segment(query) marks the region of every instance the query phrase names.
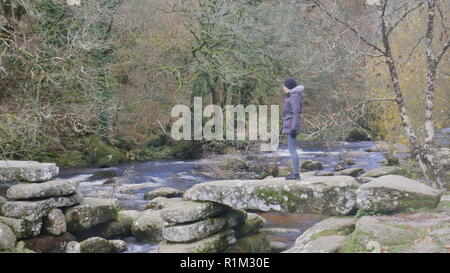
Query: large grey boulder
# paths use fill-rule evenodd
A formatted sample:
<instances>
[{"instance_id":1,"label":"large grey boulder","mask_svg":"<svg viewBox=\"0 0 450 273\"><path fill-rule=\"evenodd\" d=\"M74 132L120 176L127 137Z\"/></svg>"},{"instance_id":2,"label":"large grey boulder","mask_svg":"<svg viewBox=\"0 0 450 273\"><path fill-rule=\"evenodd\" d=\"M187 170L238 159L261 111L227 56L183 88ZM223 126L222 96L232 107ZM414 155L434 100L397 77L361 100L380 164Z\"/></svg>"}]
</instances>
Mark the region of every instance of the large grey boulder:
<instances>
[{"instance_id":1,"label":"large grey boulder","mask_svg":"<svg viewBox=\"0 0 450 273\"><path fill-rule=\"evenodd\" d=\"M2 250L6 250L14 247L16 242L16 239L15 235L11 229L11 228L4 224L0 223L0 251Z\"/></svg>"},{"instance_id":2,"label":"large grey boulder","mask_svg":"<svg viewBox=\"0 0 450 273\"><path fill-rule=\"evenodd\" d=\"M71 206L75 205L80 203L83 199L80 195L76 194L70 196L64 197L55 197L40 201L9 201L5 203L2 207L2 211L4 216L9 217L23 219L34 222L40 219L48 213L48 211L54 208L59 208Z\"/></svg>"},{"instance_id":3,"label":"large grey boulder","mask_svg":"<svg viewBox=\"0 0 450 273\"><path fill-rule=\"evenodd\" d=\"M166 222L173 223L184 223L197 221L202 220L208 217L217 215L223 213L229 209L228 207L218 204L210 202L198 202L186 201L178 204L174 206L169 207L161 211L161 216Z\"/></svg>"},{"instance_id":4,"label":"large grey boulder","mask_svg":"<svg viewBox=\"0 0 450 273\"><path fill-rule=\"evenodd\" d=\"M301 181L289 180L282 178L276 178L261 180L234 180L216 181L197 184L185 192L184 199L189 200L210 201L241 209L250 209L262 211L276 211L298 213L313 213L335 215L345 215L350 213L354 209L356 201L356 190L359 185L353 177L347 176L324 176L322 177L308 177Z\"/></svg>"},{"instance_id":5,"label":"large grey boulder","mask_svg":"<svg viewBox=\"0 0 450 273\"><path fill-rule=\"evenodd\" d=\"M209 237L202 240L190 243L182 244L176 243L162 242L159 247L155 252L160 253L219 253L224 251L228 247L236 242L234 231L231 229L227 229Z\"/></svg>"},{"instance_id":6,"label":"large grey boulder","mask_svg":"<svg viewBox=\"0 0 450 273\"><path fill-rule=\"evenodd\" d=\"M27 182L42 182L50 180L59 174L59 169L55 163L41 163L34 161L18 161L2 160L0 163L0 182L16 181Z\"/></svg>"},{"instance_id":7,"label":"large grey boulder","mask_svg":"<svg viewBox=\"0 0 450 273\"><path fill-rule=\"evenodd\" d=\"M131 231L133 235L142 241L150 243L157 243L163 240L163 229L167 224L161 216L161 210L147 210L142 212L139 218L134 221L131 227Z\"/></svg>"},{"instance_id":8,"label":"large grey boulder","mask_svg":"<svg viewBox=\"0 0 450 273\"><path fill-rule=\"evenodd\" d=\"M302 253L315 251L320 252L330 252L334 247L321 250L320 251L319 246L323 246L325 241L329 241L331 245L335 246L341 244L341 238L333 237L311 243L324 236L344 236L349 234L353 232L355 228L356 223L356 219L353 217L331 217L316 224L312 227L307 230L300 236L296 240L296 241L292 247L285 252L290 253ZM333 245L331 242L337 243Z\"/></svg>"},{"instance_id":9,"label":"large grey boulder","mask_svg":"<svg viewBox=\"0 0 450 273\"><path fill-rule=\"evenodd\" d=\"M67 226L64 213L59 209L52 209L45 218L44 221L44 229L48 234L52 235L57 236L67 231Z\"/></svg>"},{"instance_id":10,"label":"large grey boulder","mask_svg":"<svg viewBox=\"0 0 450 273\"><path fill-rule=\"evenodd\" d=\"M166 227L163 230L163 238L170 242L182 243L186 243L203 239L221 230L225 227L226 223L226 219L223 217L219 217L217 218L209 218L204 220L189 224L178 225Z\"/></svg>"},{"instance_id":11,"label":"large grey boulder","mask_svg":"<svg viewBox=\"0 0 450 273\"><path fill-rule=\"evenodd\" d=\"M42 220L40 219L34 222L31 222L23 219L19 219L6 217L0 217L0 223L4 224L10 227L13 231L17 238L18 239L24 239L34 237L39 235L41 231L42 225Z\"/></svg>"},{"instance_id":12,"label":"large grey boulder","mask_svg":"<svg viewBox=\"0 0 450 273\"><path fill-rule=\"evenodd\" d=\"M7 198L18 200L39 199L54 197L67 196L76 193L78 182L67 180L54 180L50 181L37 184L20 184L14 185L9 188L7 192Z\"/></svg>"},{"instance_id":13,"label":"large grey boulder","mask_svg":"<svg viewBox=\"0 0 450 273\"><path fill-rule=\"evenodd\" d=\"M162 187L153 190L149 192L144 195L144 199L149 200L151 200L157 197L164 197L169 198L178 197L182 197L184 191L168 187Z\"/></svg>"},{"instance_id":14,"label":"large grey boulder","mask_svg":"<svg viewBox=\"0 0 450 273\"><path fill-rule=\"evenodd\" d=\"M357 191L357 205L359 209L376 212L404 211L408 209L429 208L434 208L438 206L441 195L440 192L424 184L401 176L391 175L387 175L375 179L368 183L361 186Z\"/></svg>"},{"instance_id":15,"label":"large grey boulder","mask_svg":"<svg viewBox=\"0 0 450 273\"><path fill-rule=\"evenodd\" d=\"M401 168L400 167L392 166L384 166L380 167L366 171L365 173L360 176L363 177L374 177L374 178L387 175L393 174L401 170Z\"/></svg>"},{"instance_id":16,"label":"large grey boulder","mask_svg":"<svg viewBox=\"0 0 450 273\"><path fill-rule=\"evenodd\" d=\"M114 220L119 210L118 201L114 199L86 198L82 203L76 206L69 208L65 211L65 215L67 226L68 231L73 232L78 232L87 230L99 224L105 223Z\"/></svg>"}]
</instances>

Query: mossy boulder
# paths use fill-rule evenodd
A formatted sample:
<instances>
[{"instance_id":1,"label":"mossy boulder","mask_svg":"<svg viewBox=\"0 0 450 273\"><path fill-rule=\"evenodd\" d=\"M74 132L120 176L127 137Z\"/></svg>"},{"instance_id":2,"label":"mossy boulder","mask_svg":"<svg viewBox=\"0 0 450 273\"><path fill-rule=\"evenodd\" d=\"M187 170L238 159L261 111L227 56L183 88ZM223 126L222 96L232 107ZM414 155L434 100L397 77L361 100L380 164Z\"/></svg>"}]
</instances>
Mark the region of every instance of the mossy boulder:
<instances>
[{"instance_id":1,"label":"mossy boulder","mask_svg":"<svg viewBox=\"0 0 450 273\"><path fill-rule=\"evenodd\" d=\"M271 244L266 234L261 232L255 234L244 237L237 240L236 243L229 247L224 253L271 253Z\"/></svg>"},{"instance_id":2,"label":"mossy boulder","mask_svg":"<svg viewBox=\"0 0 450 273\"><path fill-rule=\"evenodd\" d=\"M375 179L370 182L363 185L357 190L357 207L362 210L374 212L397 212L406 211L411 209L428 208L436 208L438 205L440 200L441 194L440 192L426 185L402 176L390 175L386 175Z\"/></svg>"},{"instance_id":3,"label":"mossy boulder","mask_svg":"<svg viewBox=\"0 0 450 273\"><path fill-rule=\"evenodd\" d=\"M0 223L4 224L10 227L16 236L18 240L22 239L34 237L39 235L41 231L42 225L42 219L40 219L34 222L32 222L22 219L20 219L5 217L0 216Z\"/></svg>"},{"instance_id":4,"label":"mossy boulder","mask_svg":"<svg viewBox=\"0 0 450 273\"><path fill-rule=\"evenodd\" d=\"M306 160L302 162L301 167L302 169L307 170L322 170L323 168L323 166L321 162L317 161L310 160Z\"/></svg>"},{"instance_id":5,"label":"mossy boulder","mask_svg":"<svg viewBox=\"0 0 450 273\"><path fill-rule=\"evenodd\" d=\"M103 238L99 237L92 237L80 243L80 252L83 253L110 253L113 248L113 244L107 240Z\"/></svg>"},{"instance_id":6,"label":"mossy boulder","mask_svg":"<svg viewBox=\"0 0 450 273\"><path fill-rule=\"evenodd\" d=\"M236 236L238 238L240 238L251 235L256 233L263 227L264 223L264 219L260 216L256 214L252 213L247 213L247 218L243 224L235 228Z\"/></svg>"},{"instance_id":7,"label":"mossy boulder","mask_svg":"<svg viewBox=\"0 0 450 273\"><path fill-rule=\"evenodd\" d=\"M69 208L65 211L65 215L67 226L68 231L73 232L84 232L97 225L109 222L116 219L119 211L118 201L114 199L86 198L82 203L76 206Z\"/></svg>"},{"instance_id":8,"label":"mossy boulder","mask_svg":"<svg viewBox=\"0 0 450 273\"><path fill-rule=\"evenodd\" d=\"M104 143L97 138L93 138L90 143L88 147L88 153L91 160L91 164L95 165L99 167L108 167L116 165L120 163L125 160L124 154L120 151Z\"/></svg>"},{"instance_id":9,"label":"mossy boulder","mask_svg":"<svg viewBox=\"0 0 450 273\"><path fill-rule=\"evenodd\" d=\"M161 216L161 210L147 210L142 212L138 218L134 221L131 227L132 234L140 240L145 242L152 243L157 243L163 241L163 229L167 224Z\"/></svg>"},{"instance_id":10,"label":"mossy boulder","mask_svg":"<svg viewBox=\"0 0 450 273\"><path fill-rule=\"evenodd\" d=\"M347 176L325 176L321 177L310 177L304 178L301 182L282 178L275 178L260 180L232 180L216 181L197 184L185 192L184 198L188 200L206 201L210 201L241 209L250 209L262 211L277 211L297 213L313 213L333 215L345 215L351 213L355 207L356 199L356 190L359 185L353 177Z\"/></svg>"}]
</instances>

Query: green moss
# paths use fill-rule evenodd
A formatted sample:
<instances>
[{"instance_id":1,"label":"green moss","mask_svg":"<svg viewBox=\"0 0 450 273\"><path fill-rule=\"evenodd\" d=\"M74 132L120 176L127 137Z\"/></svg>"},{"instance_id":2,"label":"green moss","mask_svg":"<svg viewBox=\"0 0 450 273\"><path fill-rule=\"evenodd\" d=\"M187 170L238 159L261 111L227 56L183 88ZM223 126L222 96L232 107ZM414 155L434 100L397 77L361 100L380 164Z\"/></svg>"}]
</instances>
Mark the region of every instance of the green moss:
<instances>
[{"instance_id":1,"label":"green moss","mask_svg":"<svg viewBox=\"0 0 450 273\"><path fill-rule=\"evenodd\" d=\"M258 233L253 235L242 238L237 240L235 244L228 248L224 253L270 253L271 249L270 242L267 236L263 233Z\"/></svg>"},{"instance_id":2,"label":"green moss","mask_svg":"<svg viewBox=\"0 0 450 273\"><path fill-rule=\"evenodd\" d=\"M360 241L361 241L362 237L370 238L373 237L369 234L358 230L356 230L349 236L346 239L343 246L337 251L340 253L360 253L369 252L369 251L365 246L361 245Z\"/></svg>"},{"instance_id":3,"label":"green moss","mask_svg":"<svg viewBox=\"0 0 450 273\"><path fill-rule=\"evenodd\" d=\"M91 160L91 163L99 167L107 167L111 166L116 165L124 161L125 157L120 151L102 142L98 138L94 137L91 141L89 145L88 153Z\"/></svg>"}]
</instances>

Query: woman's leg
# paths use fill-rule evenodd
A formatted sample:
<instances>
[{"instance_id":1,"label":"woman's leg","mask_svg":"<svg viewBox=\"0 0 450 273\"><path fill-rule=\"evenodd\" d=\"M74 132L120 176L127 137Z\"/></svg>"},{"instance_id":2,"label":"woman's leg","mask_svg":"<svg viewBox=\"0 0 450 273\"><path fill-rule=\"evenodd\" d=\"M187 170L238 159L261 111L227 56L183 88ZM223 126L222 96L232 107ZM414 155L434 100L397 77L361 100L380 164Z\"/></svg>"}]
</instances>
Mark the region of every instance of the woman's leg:
<instances>
[{"instance_id":1,"label":"woman's leg","mask_svg":"<svg viewBox=\"0 0 450 273\"><path fill-rule=\"evenodd\" d=\"M294 136L288 135L288 149L291 155L292 171L293 174L299 174L299 157L297 151L297 140L296 136Z\"/></svg>"}]
</instances>

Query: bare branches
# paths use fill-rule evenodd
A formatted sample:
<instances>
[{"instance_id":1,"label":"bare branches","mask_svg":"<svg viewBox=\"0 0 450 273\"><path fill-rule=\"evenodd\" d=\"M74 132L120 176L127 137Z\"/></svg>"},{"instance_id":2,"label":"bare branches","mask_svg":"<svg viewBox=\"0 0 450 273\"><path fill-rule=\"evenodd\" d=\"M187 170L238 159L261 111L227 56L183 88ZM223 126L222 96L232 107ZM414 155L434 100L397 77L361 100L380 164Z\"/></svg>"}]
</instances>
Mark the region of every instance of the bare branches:
<instances>
[{"instance_id":1,"label":"bare branches","mask_svg":"<svg viewBox=\"0 0 450 273\"><path fill-rule=\"evenodd\" d=\"M368 41L364 36L360 34L358 30L353 26L341 19L336 16L329 10L318 0L313 0L313 1L320 9L321 10L331 18L343 25L347 27L362 41L367 45L371 47L382 54L383 55L385 55L385 51L380 48L376 45Z\"/></svg>"}]
</instances>

